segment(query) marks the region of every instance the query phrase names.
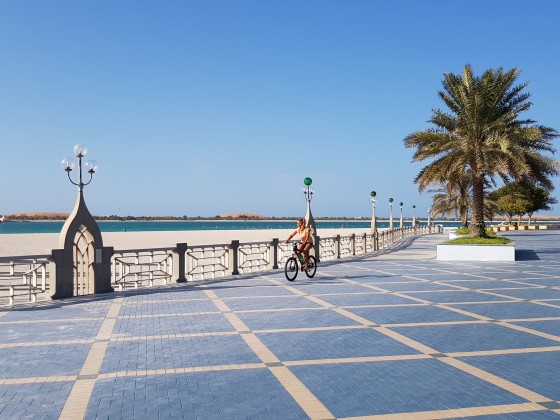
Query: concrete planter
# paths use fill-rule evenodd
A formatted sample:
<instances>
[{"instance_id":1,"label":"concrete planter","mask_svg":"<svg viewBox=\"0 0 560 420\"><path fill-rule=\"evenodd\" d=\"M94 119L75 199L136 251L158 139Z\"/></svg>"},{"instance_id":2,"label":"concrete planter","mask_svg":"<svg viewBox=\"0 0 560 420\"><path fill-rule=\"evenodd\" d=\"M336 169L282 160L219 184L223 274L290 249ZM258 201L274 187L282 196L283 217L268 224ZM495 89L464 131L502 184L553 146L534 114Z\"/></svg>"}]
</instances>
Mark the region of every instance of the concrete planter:
<instances>
[{"instance_id":1,"label":"concrete planter","mask_svg":"<svg viewBox=\"0 0 560 420\"><path fill-rule=\"evenodd\" d=\"M504 245L471 245L437 244L437 260L450 261L515 261L515 242Z\"/></svg>"}]
</instances>

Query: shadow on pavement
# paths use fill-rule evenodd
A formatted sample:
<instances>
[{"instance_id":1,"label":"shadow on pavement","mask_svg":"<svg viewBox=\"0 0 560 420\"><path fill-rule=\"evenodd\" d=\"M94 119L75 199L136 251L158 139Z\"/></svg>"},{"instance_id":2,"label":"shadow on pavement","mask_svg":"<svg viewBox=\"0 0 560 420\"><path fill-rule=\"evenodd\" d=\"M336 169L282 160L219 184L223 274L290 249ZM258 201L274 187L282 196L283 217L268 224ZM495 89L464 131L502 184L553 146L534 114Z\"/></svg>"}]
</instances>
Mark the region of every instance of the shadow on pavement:
<instances>
[{"instance_id":1,"label":"shadow on pavement","mask_svg":"<svg viewBox=\"0 0 560 420\"><path fill-rule=\"evenodd\" d=\"M518 261L523 261L540 260L540 259L536 252L532 250L522 249L517 249L519 250L515 250L515 260Z\"/></svg>"}]
</instances>

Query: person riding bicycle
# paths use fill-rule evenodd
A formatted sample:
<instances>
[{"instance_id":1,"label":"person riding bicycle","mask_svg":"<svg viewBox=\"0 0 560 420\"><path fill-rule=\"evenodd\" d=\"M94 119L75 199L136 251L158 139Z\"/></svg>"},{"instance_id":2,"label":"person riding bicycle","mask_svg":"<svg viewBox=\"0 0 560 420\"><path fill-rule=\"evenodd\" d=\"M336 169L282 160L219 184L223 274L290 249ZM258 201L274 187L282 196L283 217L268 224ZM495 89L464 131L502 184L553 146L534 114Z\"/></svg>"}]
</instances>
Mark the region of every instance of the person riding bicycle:
<instances>
[{"instance_id":1,"label":"person riding bicycle","mask_svg":"<svg viewBox=\"0 0 560 420\"><path fill-rule=\"evenodd\" d=\"M304 255L305 262L303 267L303 271L308 269L309 251L313 245L312 237L310 228L305 226L305 222L303 218L297 219L297 228L288 238L284 243L288 243L292 237L293 237L297 234L300 238L301 244L298 245L298 251Z\"/></svg>"}]
</instances>

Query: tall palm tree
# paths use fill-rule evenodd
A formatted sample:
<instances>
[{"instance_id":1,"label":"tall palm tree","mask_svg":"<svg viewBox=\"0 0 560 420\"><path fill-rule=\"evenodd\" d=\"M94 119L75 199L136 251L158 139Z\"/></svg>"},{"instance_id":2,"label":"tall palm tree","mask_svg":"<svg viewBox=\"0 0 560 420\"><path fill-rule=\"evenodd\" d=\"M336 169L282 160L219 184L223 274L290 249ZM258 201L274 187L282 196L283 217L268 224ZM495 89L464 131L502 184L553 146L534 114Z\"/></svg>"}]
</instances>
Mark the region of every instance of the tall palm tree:
<instances>
[{"instance_id":1,"label":"tall palm tree","mask_svg":"<svg viewBox=\"0 0 560 420\"><path fill-rule=\"evenodd\" d=\"M435 128L412 133L404 139L406 148L416 148L412 161L436 159L422 170L416 179L417 183L423 178L452 180L460 173L468 172L472 191L473 236L486 236L484 221L484 201L485 187L495 182L497 176L506 181L528 179L535 180L545 185L551 185L550 177L558 174L560 168L556 160L542 155L541 152L555 152L550 141L558 136L558 132L551 128L542 126L529 119L519 119L519 114L529 109L532 104L528 101L530 94L524 91L528 83L514 85L521 71L515 68L508 71L489 69L480 77L474 76L471 66L465 65L462 76L449 73L444 74L443 89L437 93L450 112L434 109L430 121Z\"/></svg>"}]
</instances>

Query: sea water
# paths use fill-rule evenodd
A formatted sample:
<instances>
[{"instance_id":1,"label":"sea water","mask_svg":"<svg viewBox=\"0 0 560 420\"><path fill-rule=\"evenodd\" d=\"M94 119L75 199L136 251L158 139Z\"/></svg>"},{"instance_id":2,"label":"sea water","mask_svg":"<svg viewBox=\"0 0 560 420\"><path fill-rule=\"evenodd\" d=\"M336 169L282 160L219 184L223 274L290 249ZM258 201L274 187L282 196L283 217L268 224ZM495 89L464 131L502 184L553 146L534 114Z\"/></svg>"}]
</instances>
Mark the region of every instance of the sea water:
<instances>
[{"instance_id":1,"label":"sea water","mask_svg":"<svg viewBox=\"0 0 560 420\"><path fill-rule=\"evenodd\" d=\"M102 232L129 232L152 231L179 231L202 230L255 230L278 229L295 229L295 221L215 221L211 220L201 221L98 221L98 226ZM29 222L11 221L0 224L0 234L52 233L59 233L62 228L64 221L35 221ZM336 221L316 221L317 229L362 228L371 228L371 221ZM459 227L461 223L456 221L442 222L438 221L437 224L442 224L447 227ZM377 228L388 228L390 223L386 221L377 221ZM405 221L404 226L411 226L412 221ZM394 222L394 227L399 227L398 220ZM425 225L425 222L417 222L418 225Z\"/></svg>"}]
</instances>

